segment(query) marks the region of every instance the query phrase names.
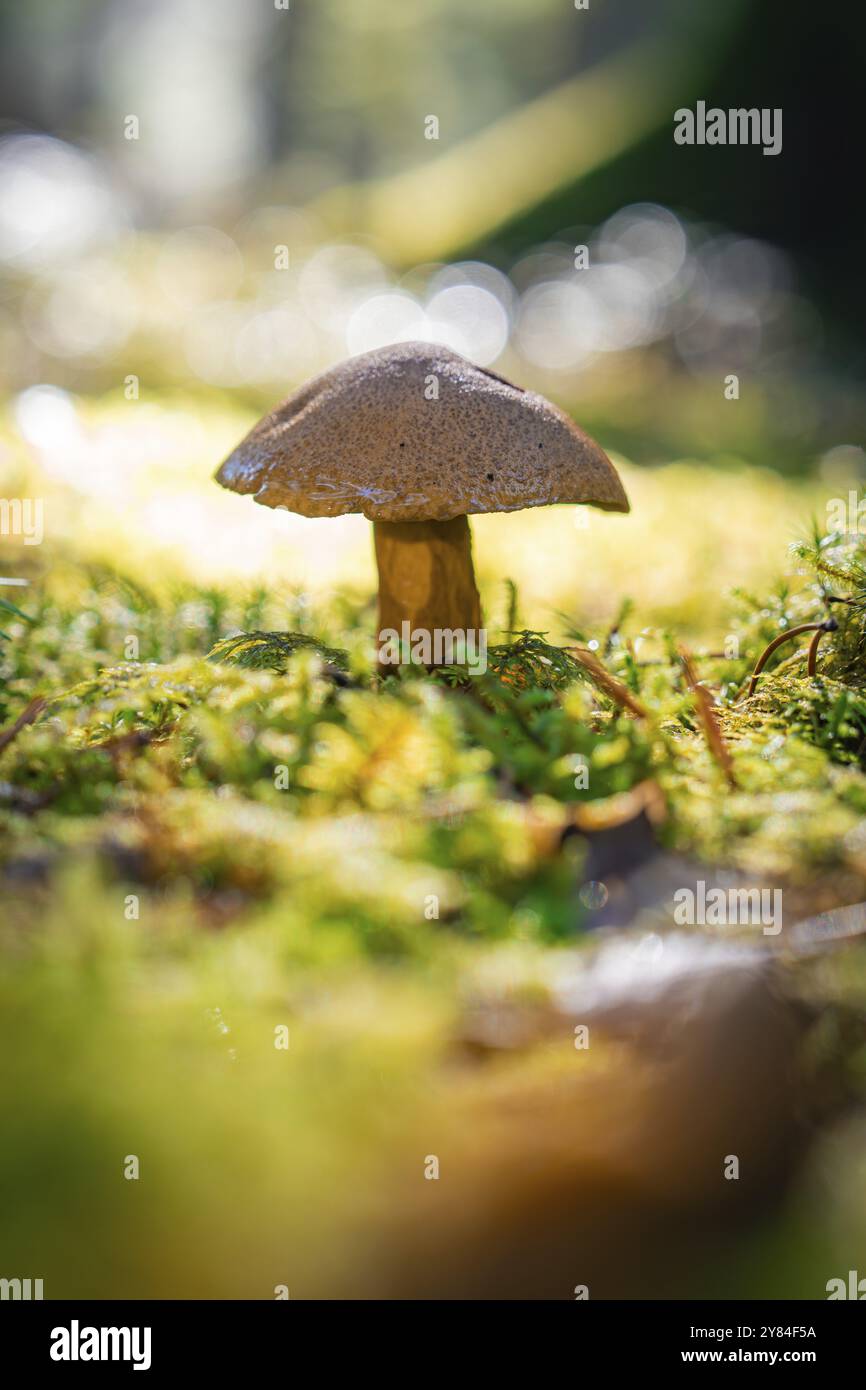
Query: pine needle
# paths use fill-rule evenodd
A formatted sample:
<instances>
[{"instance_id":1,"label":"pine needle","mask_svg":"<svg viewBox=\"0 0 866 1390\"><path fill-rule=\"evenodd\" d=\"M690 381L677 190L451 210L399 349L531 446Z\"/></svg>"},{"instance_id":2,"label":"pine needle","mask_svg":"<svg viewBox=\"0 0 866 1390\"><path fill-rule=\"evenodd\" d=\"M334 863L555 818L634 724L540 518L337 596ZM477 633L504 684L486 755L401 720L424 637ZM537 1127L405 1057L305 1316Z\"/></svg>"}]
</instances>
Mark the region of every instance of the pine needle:
<instances>
[{"instance_id":1,"label":"pine needle","mask_svg":"<svg viewBox=\"0 0 866 1390\"><path fill-rule=\"evenodd\" d=\"M731 754L723 735L720 724L715 712L713 701L707 688L700 682L694 669L691 656L683 646L677 648L687 683L694 695L698 714L705 733L710 752L724 773L731 788L737 786Z\"/></svg>"},{"instance_id":2,"label":"pine needle","mask_svg":"<svg viewBox=\"0 0 866 1390\"><path fill-rule=\"evenodd\" d=\"M624 684L607 671L595 655L586 648L580 647L566 648L584 668L601 691L623 710L637 718L647 718L647 712L643 705L638 701Z\"/></svg>"}]
</instances>

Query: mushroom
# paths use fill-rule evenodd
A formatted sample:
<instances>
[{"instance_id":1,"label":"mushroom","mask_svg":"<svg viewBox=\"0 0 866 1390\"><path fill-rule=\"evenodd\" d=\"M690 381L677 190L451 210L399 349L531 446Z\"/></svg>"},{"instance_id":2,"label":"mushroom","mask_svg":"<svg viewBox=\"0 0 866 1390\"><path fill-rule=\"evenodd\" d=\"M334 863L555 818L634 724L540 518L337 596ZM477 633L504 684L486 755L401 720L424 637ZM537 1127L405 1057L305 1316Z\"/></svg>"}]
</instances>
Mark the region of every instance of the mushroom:
<instances>
[{"instance_id":1,"label":"mushroom","mask_svg":"<svg viewBox=\"0 0 866 1390\"><path fill-rule=\"evenodd\" d=\"M261 420L227 458L216 473L217 482L262 504L318 518L360 512L373 521L379 580L379 633L399 633L480 632L481 612L472 561L468 514L509 511L556 503L588 503L609 511L629 511L629 504L617 472L603 450L555 405L439 345L407 342L355 356L312 380Z\"/></svg>"}]
</instances>

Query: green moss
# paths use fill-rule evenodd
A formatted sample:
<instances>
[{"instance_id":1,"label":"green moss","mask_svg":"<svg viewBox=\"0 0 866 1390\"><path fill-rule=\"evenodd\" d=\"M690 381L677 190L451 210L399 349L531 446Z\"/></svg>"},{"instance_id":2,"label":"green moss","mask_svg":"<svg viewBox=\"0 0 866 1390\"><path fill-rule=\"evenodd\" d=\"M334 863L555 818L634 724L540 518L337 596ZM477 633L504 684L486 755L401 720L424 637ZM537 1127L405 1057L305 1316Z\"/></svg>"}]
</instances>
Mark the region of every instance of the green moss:
<instances>
[{"instance_id":1,"label":"green moss","mask_svg":"<svg viewBox=\"0 0 866 1390\"><path fill-rule=\"evenodd\" d=\"M265 669L284 671L290 658L299 650L316 651L324 660L344 671L348 665L347 653L328 647L311 636L299 633L261 632L249 632L225 638L215 643L208 655L209 660L239 665L248 669Z\"/></svg>"},{"instance_id":2,"label":"green moss","mask_svg":"<svg viewBox=\"0 0 866 1390\"><path fill-rule=\"evenodd\" d=\"M566 647L523 627L491 642L485 674L408 668L383 680L373 668L370 607L344 593L312 606L282 592L141 579L57 554L0 649L0 726L11 734L0 750L0 1070L5 1066L1 1179L16 1194L3 1227L9 1268L40 1269L61 1294L266 1295L277 1281L334 1294L334 1271L351 1246L359 1193L388 1188L393 1165L408 1169L449 1131L453 1044L467 996L484 980L505 1000L545 998L560 945L579 942L592 918L580 895L590 846L574 828L589 806L655 779L669 810L658 848L802 890L864 898L866 559L861 539L815 536L798 546L795 572L755 594L734 593L727 629L687 641L733 759L734 788L713 756L680 660L681 630L654 626L638 595L596 629L563 624L637 700L644 717L624 712ZM744 694L757 657L779 633L834 615L839 628L822 639L816 676L805 676L807 636L774 652L751 699ZM863 995L863 981L842 962L820 996ZM147 1182L123 1184L119 1160L142 1152ZM276 1026L291 1028L291 1052L274 1051ZM518 594L509 590L505 626L517 627ZM286 1251L303 1250L303 1268L285 1271ZM548 1058L531 1055L543 1088Z\"/></svg>"},{"instance_id":3,"label":"green moss","mask_svg":"<svg viewBox=\"0 0 866 1390\"><path fill-rule=\"evenodd\" d=\"M726 795L679 661L675 633L639 628L640 606L625 604L597 653L646 711L640 720L615 705L570 651L527 629L489 648L486 673L408 668L382 682L371 667L361 612L340 597L340 629L328 630L335 614L306 612L311 631L248 630L210 641L216 627L276 612L265 590L244 596L188 586L159 595L105 567L59 572L43 593L39 618L3 647L2 698L7 726L40 694L46 707L0 751L0 855L8 867L42 852L63 862L89 846L110 877L190 890L204 899L233 892L232 916L289 891L301 917L355 916L361 937L375 946L409 939L399 926L382 936L382 915L338 892L333 900L311 885L335 880L340 835L387 833L375 860L384 883L457 872L438 919L452 930L498 934L519 910L541 940L575 928L581 919L570 905L563 911L563 867L532 853L514 856L499 837L503 810L598 801L652 776L662 783L669 803L668 842L707 859L807 878L845 861L844 837L864 812L859 768L866 743L866 554L860 537L815 537L797 547L803 582L781 581L764 598L735 594L729 655L693 655L702 677L715 692L719 724L733 756L737 793ZM758 654L780 632L833 610L840 626L823 638L816 677L805 676L805 646L773 655L750 698L745 687ZM304 861L309 827L334 826L333 861L316 861L296 878L290 865ZM127 645L133 628L152 659L116 662L104 658ZM420 890L413 912L424 920Z\"/></svg>"}]
</instances>

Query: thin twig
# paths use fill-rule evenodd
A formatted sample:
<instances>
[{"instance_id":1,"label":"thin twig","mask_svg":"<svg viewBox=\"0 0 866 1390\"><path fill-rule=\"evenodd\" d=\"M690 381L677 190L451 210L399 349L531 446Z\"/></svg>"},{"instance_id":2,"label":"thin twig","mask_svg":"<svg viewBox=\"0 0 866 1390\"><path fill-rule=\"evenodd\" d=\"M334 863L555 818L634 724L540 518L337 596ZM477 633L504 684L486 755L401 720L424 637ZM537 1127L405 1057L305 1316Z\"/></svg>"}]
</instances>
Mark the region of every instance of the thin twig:
<instances>
[{"instance_id":1,"label":"thin twig","mask_svg":"<svg viewBox=\"0 0 866 1390\"><path fill-rule=\"evenodd\" d=\"M831 631L836 629L837 625L834 619L829 619L824 623L810 623L802 624L780 634L768 644L756 663L745 698L750 698L754 692L758 678L771 654L782 644L798 635L808 631Z\"/></svg>"},{"instance_id":2,"label":"thin twig","mask_svg":"<svg viewBox=\"0 0 866 1390\"><path fill-rule=\"evenodd\" d=\"M816 667L819 644L825 632L837 630L838 624L835 619L831 618L821 625L813 637L808 650L807 675L811 677L816 674Z\"/></svg>"}]
</instances>

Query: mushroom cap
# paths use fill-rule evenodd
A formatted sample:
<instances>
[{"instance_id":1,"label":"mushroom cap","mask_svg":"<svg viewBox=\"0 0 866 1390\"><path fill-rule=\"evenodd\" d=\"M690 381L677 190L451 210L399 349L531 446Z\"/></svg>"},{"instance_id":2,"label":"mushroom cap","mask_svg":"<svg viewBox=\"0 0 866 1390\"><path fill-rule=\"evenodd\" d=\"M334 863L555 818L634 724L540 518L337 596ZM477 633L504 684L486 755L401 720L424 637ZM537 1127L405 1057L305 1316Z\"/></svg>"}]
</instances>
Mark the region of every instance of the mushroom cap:
<instances>
[{"instance_id":1,"label":"mushroom cap","mask_svg":"<svg viewBox=\"0 0 866 1390\"><path fill-rule=\"evenodd\" d=\"M629 503L616 470L600 446L543 396L520 388L440 345L408 341L359 355L318 376L261 419L222 464L215 477L220 484L239 493L252 493L257 502L314 518L359 512L374 521L441 521L468 514L516 510L556 503L589 503L606 510L628 512Z\"/></svg>"}]
</instances>

